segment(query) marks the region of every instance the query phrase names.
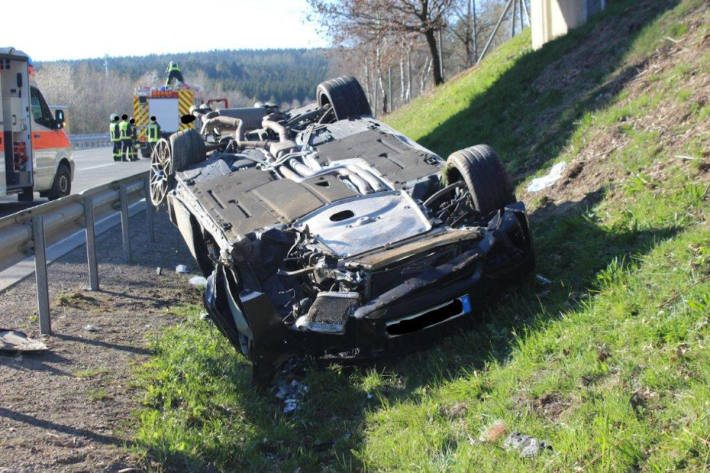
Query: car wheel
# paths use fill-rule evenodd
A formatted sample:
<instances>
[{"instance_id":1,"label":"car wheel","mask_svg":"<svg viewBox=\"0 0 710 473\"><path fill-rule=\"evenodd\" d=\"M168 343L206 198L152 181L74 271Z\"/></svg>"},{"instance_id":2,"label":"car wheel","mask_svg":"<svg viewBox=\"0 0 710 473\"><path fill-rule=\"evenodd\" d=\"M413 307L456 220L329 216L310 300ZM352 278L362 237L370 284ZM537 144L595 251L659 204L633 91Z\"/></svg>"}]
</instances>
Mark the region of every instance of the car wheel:
<instances>
[{"instance_id":1,"label":"car wheel","mask_svg":"<svg viewBox=\"0 0 710 473\"><path fill-rule=\"evenodd\" d=\"M34 197L33 187L25 187L18 195L18 201L23 202L28 202L33 201Z\"/></svg>"},{"instance_id":2,"label":"car wheel","mask_svg":"<svg viewBox=\"0 0 710 473\"><path fill-rule=\"evenodd\" d=\"M157 207L163 202L172 184L173 163L170 143L165 139L160 139L156 144L151 156L151 167L149 172L150 198L153 205Z\"/></svg>"},{"instance_id":3,"label":"car wheel","mask_svg":"<svg viewBox=\"0 0 710 473\"><path fill-rule=\"evenodd\" d=\"M485 216L492 212L516 201L510 180L499 158L493 149L487 145L477 145L454 152L448 158L443 172L444 180L448 185L463 179L470 192L476 211Z\"/></svg>"},{"instance_id":4,"label":"car wheel","mask_svg":"<svg viewBox=\"0 0 710 473\"><path fill-rule=\"evenodd\" d=\"M372 115L371 109L366 96L359 82L353 76L343 76L322 82L317 88L316 95L319 107L323 107L329 104L332 108L336 120L341 120L351 118L356 118L365 115Z\"/></svg>"},{"instance_id":5,"label":"car wheel","mask_svg":"<svg viewBox=\"0 0 710 473\"><path fill-rule=\"evenodd\" d=\"M62 163L58 167L51 190L47 194L49 200L54 200L69 195L71 192L71 172L69 168L66 164Z\"/></svg>"},{"instance_id":6,"label":"car wheel","mask_svg":"<svg viewBox=\"0 0 710 473\"><path fill-rule=\"evenodd\" d=\"M170 146L172 154L172 168L173 172L183 171L193 164L199 163L205 159L206 155L206 150L204 142L200 134L194 129L187 129L170 135Z\"/></svg>"}]
</instances>

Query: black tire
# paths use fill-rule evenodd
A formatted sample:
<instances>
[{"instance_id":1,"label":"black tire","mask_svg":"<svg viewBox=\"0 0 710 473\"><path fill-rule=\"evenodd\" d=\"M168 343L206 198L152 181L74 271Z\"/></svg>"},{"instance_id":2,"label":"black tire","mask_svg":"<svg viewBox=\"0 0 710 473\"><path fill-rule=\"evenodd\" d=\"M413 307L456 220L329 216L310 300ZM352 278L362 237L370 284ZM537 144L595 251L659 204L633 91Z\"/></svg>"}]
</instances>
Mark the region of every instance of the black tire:
<instances>
[{"instance_id":1,"label":"black tire","mask_svg":"<svg viewBox=\"0 0 710 473\"><path fill-rule=\"evenodd\" d=\"M25 187L18 195L18 201L23 202L29 202L34 200L34 192L32 187Z\"/></svg>"},{"instance_id":2,"label":"black tire","mask_svg":"<svg viewBox=\"0 0 710 473\"><path fill-rule=\"evenodd\" d=\"M448 157L443 173L445 183L450 184L461 180L465 182L471 194L475 208L481 215L486 216L492 212L516 201L510 180L499 158L493 149L487 145L477 145L454 152Z\"/></svg>"},{"instance_id":3,"label":"black tire","mask_svg":"<svg viewBox=\"0 0 710 473\"><path fill-rule=\"evenodd\" d=\"M353 76L343 76L322 82L318 86L316 92L317 101L320 107L330 104L333 109L336 120L340 120L359 117L365 115L372 115L371 109L366 96L359 82Z\"/></svg>"},{"instance_id":4,"label":"black tire","mask_svg":"<svg viewBox=\"0 0 710 473\"><path fill-rule=\"evenodd\" d=\"M51 190L46 194L50 201L69 195L71 192L71 172L69 166L62 162L58 167L57 172L56 172Z\"/></svg>"},{"instance_id":5,"label":"black tire","mask_svg":"<svg viewBox=\"0 0 710 473\"><path fill-rule=\"evenodd\" d=\"M206 155L206 148L203 140L200 134L194 129L188 129L174 133L170 137L170 141L172 157L172 171L175 172L183 171L193 164L199 163L205 159Z\"/></svg>"},{"instance_id":6,"label":"black tire","mask_svg":"<svg viewBox=\"0 0 710 473\"><path fill-rule=\"evenodd\" d=\"M139 150L141 158L145 159L149 159L151 158L151 154L150 147L149 145L148 145L143 144L139 145Z\"/></svg>"}]
</instances>

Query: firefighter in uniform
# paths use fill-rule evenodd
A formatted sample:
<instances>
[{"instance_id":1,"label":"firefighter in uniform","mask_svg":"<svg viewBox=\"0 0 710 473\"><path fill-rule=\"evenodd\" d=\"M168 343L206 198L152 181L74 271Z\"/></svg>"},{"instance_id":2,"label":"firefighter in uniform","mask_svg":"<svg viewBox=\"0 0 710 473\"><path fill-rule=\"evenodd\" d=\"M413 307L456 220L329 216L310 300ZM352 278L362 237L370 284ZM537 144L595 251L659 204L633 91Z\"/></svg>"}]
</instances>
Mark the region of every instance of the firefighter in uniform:
<instances>
[{"instance_id":1,"label":"firefighter in uniform","mask_svg":"<svg viewBox=\"0 0 710 473\"><path fill-rule=\"evenodd\" d=\"M160 137L160 127L155 116L150 116L150 122L146 128L147 134L147 139L149 146L151 156L156 145L156 144Z\"/></svg>"},{"instance_id":2,"label":"firefighter in uniform","mask_svg":"<svg viewBox=\"0 0 710 473\"><path fill-rule=\"evenodd\" d=\"M121 161L121 145L119 125L119 115L115 114L111 114L110 129L110 140L112 144L113 148L113 157L114 161Z\"/></svg>"},{"instance_id":3,"label":"firefighter in uniform","mask_svg":"<svg viewBox=\"0 0 710 473\"><path fill-rule=\"evenodd\" d=\"M138 145L137 136L137 129L135 125L135 119L132 117L130 117L129 122L129 130L128 134L130 139L129 156L128 156L130 161L134 161L138 160L136 150Z\"/></svg>"},{"instance_id":4,"label":"firefighter in uniform","mask_svg":"<svg viewBox=\"0 0 710 473\"><path fill-rule=\"evenodd\" d=\"M130 156L131 137L129 132L130 130L130 125L127 114L123 114L121 117L121 122L119 123L119 127L121 146L121 161L127 161Z\"/></svg>"},{"instance_id":5,"label":"firefighter in uniform","mask_svg":"<svg viewBox=\"0 0 710 473\"><path fill-rule=\"evenodd\" d=\"M182 75L181 70L178 64L172 61L170 61L167 71L168 75L165 85L170 86L173 79L180 84L185 83Z\"/></svg>"}]
</instances>

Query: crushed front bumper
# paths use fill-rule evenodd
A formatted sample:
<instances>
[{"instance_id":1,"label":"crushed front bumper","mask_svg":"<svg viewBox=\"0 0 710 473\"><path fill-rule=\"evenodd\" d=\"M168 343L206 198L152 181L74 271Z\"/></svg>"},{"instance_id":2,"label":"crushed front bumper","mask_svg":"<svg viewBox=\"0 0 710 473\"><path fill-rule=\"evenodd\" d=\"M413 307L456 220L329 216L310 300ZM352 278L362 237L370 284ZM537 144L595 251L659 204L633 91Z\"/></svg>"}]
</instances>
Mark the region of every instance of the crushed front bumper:
<instances>
[{"instance_id":1,"label":"crushed front bumper","mask_svg":"<svg viewBox=\"0 0 710 473\"><path fill-rule=\"evenodd\" d=\"M205 296L205 303L211 318L233 345L254 362L254 380L268 382L280 362L292 356L327 356L341 358L371 358L402 351L415 349L466 323L489 301L491 296L511 282L523 277L534 268L534 255L527 217L522 203L516 203L497 213L483 230L476 245L445 263L421 272L362 304L340 304L348 309L340 324L312 325L306 328L293 323L287 324L265 294L257 292L240 293L237 283L224 267L218 267L209 278ZM333 305L323 304L324 310L332 309Z\"/></svg>"}]
</instances>

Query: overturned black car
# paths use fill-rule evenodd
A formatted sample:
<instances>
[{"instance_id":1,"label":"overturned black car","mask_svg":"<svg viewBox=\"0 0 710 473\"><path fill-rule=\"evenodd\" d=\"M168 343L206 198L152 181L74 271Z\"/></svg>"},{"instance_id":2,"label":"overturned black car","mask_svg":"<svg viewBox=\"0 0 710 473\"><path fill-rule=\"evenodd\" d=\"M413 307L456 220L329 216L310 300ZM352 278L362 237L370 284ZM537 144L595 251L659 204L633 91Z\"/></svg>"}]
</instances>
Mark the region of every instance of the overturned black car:
<instances>
[{"instance_id":1,"label":"overturned black car","mask_svg":"<svg viewBox=\"0 0 710 473\"><path fill-rule=\"evenodd\" d=\"M484 144L454 152L446 161L371 116L371 109L357 80L343 76L318 85L317 103L283 112L268 106L217 110L193 109L202 131L185 130L159 142L153 154L150 176L153 205L166 203L171 221L176 225L208 281L204 301L211 318L230 342L253 362L256 381L268 381L278 365L288 357L304 355L341 358L368 358L415 346L414 340L428 339L467 318L496 289L524 276L534 268L534 256L525 207L514 198L512 186L496 153Z\"/></svg>"}]
</instances>

